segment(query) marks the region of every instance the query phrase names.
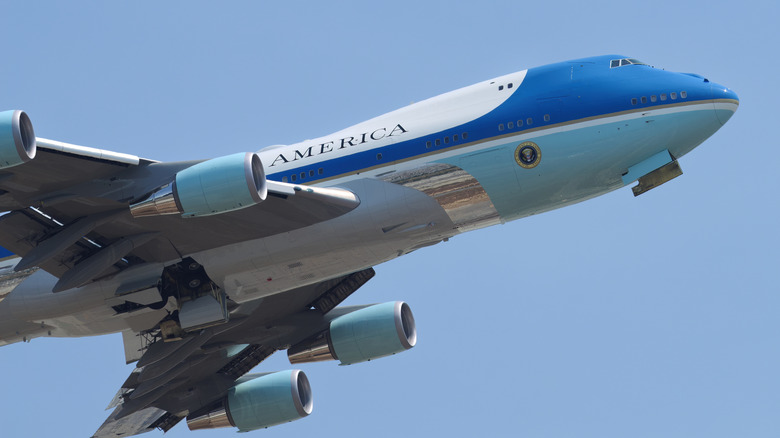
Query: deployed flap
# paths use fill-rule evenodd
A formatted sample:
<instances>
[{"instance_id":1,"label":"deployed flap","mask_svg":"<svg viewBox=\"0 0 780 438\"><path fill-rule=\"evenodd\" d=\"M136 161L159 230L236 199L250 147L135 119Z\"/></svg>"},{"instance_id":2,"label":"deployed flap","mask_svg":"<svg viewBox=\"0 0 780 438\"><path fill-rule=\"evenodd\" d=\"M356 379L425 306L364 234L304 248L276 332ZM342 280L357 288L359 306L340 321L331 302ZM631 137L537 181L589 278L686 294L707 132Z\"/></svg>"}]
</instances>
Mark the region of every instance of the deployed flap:
<instances>
[{"instance_id":1,"label":"deployed flap","mask_svg":"<svg viewBox=\"0 0 780 438\"><path fill-rule=\"evenodd\" d=\"M138 360L142 357L144 344L143 340L137 332L129 331L123 331L122 334L126 363L129 364Z\"/></svg>"},{"instance_id":2,"label":"deployed flap","mask_svg":"<svg viewBox=\"0 0 780 438\"><path fill-rule=\"evenodd\" d=\"M147 432L156 427L167 431L182 419L181 415L206 407L221 399L237 380L279 349L294 344L326 329L331 317L322 314L340 302L374 275L373 268L266 297L260 302L243 303L231 313L230 322L189 334L182 340L174 342L158 341L143 349L144 353L108 407L115 409L93 437L129 436ZM137 356L137 337L132 331L122 333L128 360ZM155 333L148 333L151 339ZM332 314L338 316L336 309Z\"/></svg>"},{"instance_id":3,"label":"deployed flap","mask_svg":"<svg viewBox=\"0 0 780 438\"><path fill-rule=\"evenodd\" d=\"M106 420L103 424L93 436L92 438L112 438L137 435L148 432L154 429L157 421L166 415L166 411L154 407L150 407L121 418L115 418L120 410L115 410Z\"/></svg>"}]
</instances>

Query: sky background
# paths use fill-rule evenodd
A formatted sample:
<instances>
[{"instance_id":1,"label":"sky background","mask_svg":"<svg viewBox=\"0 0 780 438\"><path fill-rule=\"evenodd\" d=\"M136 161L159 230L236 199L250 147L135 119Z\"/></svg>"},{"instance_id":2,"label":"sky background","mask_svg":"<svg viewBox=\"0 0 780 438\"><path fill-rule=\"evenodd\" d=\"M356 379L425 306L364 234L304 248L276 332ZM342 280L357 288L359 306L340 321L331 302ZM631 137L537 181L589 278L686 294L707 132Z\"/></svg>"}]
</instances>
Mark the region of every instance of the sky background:
<instances>
[{"instance_id":1,"label":"sky background","mask_svg":"<svg viewBox=\"0 0 780 438\"><path fill-rule=\"evenodd\" d=\"M383 2L89 2L3 2L0 108L26 110L38 136L162 160L208 158L321 136L418 100L514 71L568 59L612 53L630 56L667 70L699 73L738 92L742 106L724 128L679 162L685 175L635 199L628 187L579 205L466 234L377 267L377 276L346 302L352 304L405 300L412 306L418 325L418 346L401 355L344 368L331 363L301 365L314 387L314 414L299 421L251 434L266 437L313 436L363 437L430 436L617 437L776 437L780 432L779 213L780 145L776 139L779 60L778 1L577 1L555 2L496 1L462 2L420 0ZM119 334L85 339L40 339L0 348L0 436L89 437L110 413L103 410L134 366L126 366ZM190 433L182 422L168 433L168 437L233 437L234 429ZM258 367L257 372L291 368L281 352Z\"/></svg>"}]
</instances>

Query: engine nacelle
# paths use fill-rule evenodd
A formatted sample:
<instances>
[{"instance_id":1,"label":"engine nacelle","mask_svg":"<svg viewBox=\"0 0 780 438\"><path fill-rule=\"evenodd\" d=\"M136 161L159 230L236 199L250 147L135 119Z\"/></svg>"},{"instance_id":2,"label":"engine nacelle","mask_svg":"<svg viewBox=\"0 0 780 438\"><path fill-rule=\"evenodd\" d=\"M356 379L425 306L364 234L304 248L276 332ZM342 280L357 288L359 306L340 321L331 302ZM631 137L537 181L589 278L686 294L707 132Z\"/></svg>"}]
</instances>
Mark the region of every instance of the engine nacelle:
<instances>
[{"instance_id":1,"label":"engine nacelle","mask_svg":"<svg viewBox=\"0 0 780 438\"><path fill-rule=\"evenodd\" d=\"M398 353L410 349L416 344L417 334L413 315L409 306L401 301L374 305L338 317L331 322L328 331L298 344L288 349L288 357L291 363L303 363L337 359L344 365L362 362Z\"/></svg>"},{"instance_id":2,"label":"engine nacelle","mask_svg":"<svg viewBox=\"0 0 780 438\"><path fill-rule=\"evenodd\" d=\"M260 375L248 375L238 380L236 384L219 404L207 410L195 413L187 417L187 424L190 430L207 429L226 427L237 427L241 433L293 421L309 415L313 408L311 388L306 376L301 370L290 370Z\"/></svg>"},{"instance_id":3,"label":"engine nacelle","mask_svg":"<svg viewBox=\"0 0 780 438\"><path fill-rule=\"evenodd\" d=\"M267 197L267 184L262 164L258 155L254 153L238 153L201 162L177 173L173 182L161 188L145 200L130 206L131 213L136 217L154 216L169 214L180 214L184 217L203 216L212 215L242 209L262 202Z\"/></svg>"},{"instance_id":4,"label":"engine nacelle","mask_svg":"<svg viewBox=\"0 0 780 438\"><path fill-rule=\"evenodd\" d=\"M31 121L24 111L18 110L11 110L9 111L0 112L0 169L12 167L30 161L35 157L37 148L36 139Z\"/></svg>"}]
</instances>

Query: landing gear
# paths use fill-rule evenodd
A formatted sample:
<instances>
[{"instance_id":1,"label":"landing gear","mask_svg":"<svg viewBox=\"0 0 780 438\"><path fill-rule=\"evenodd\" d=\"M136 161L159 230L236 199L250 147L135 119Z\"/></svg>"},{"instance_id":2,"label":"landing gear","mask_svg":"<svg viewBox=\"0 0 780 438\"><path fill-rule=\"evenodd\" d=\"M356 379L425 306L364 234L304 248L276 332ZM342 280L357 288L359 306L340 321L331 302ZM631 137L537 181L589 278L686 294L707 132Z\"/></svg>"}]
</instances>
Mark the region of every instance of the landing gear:
<instances>
[{"instance_id":1,"label":"landing gear","mask_svg":"<svg viewBox=\"0 0 780 438\"><path fill-rule=\"evenodd\" d=\"M189 256L180 262L166 267L163 271L161 285L161 294L166 298L170 296L176 297L179 303L178 318L178 326L184 333L215 325L226 323L229 319L226 294L210 279L202 265L201 265Z\"/></svg>"}]
</instances>

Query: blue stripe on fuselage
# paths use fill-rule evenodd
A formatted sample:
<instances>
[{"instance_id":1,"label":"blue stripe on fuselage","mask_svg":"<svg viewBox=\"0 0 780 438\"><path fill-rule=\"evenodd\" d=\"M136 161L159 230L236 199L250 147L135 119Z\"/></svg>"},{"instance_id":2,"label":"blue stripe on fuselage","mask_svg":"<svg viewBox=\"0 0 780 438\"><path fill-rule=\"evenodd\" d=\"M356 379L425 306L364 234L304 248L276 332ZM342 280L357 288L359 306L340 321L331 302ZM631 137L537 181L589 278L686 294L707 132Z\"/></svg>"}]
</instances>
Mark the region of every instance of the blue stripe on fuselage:
<instances>
[{"instance_id":1,"label":"blue stripe on fuselage","mask_svg":"<svg viewBox=\"0 0 780 438\"><path fill-rule=\"evenodd\" d=\"M0 247L0 261L11 258L16 257L17 257L14 253L9 250L2 247Z\"/></svg>"},{"instance_id":2,"label":"blue stripe on fuselage","mask_svg":"<svg viewBox=\"0 0 780 438\"><path fill-rule=\"evenodd\" d=\"M428 135L409 140L275 173L267 175L271 180L280 180L285 176L305 174L305 177L295 182L310 183L365 171L463 146L482 142L511 133L522 133L564 123L628 111L635 111L672 104L712 100L711 84L699 77L665 71L642 65L631 65L610 69L610 60L626 58L620 55L608 55L563 62L529 69L523 82L506 101L492 111L470 122ZM434 141L448 137L451 143L427 148L425 143ZM507 122L517 123L519 119L524 121L522 128L506 129ZM679 95L683 90L688 94L683 100ZM679 96L675 101L671 99L672 91ZM660 94L667 94L667 100L661 101ZM499 124L504 124L505 131L498 131ZM460 137L458 141L451 141L455 133ZM655 103L649 98L657 95ZM526 123L529 118L533 120L533 124ZM550 116L547 122L544 118L545 114ZM463 140L463 133L469 136ZM643 96L647 102L640 101Z\"/></svg>"}]
</instances>

